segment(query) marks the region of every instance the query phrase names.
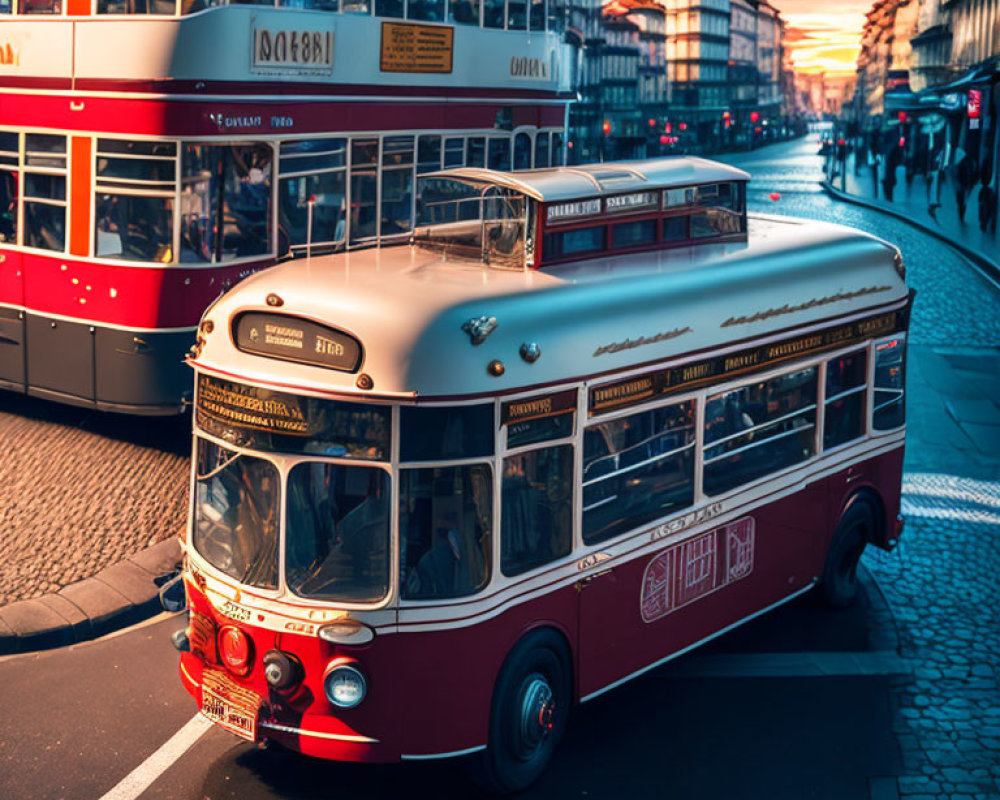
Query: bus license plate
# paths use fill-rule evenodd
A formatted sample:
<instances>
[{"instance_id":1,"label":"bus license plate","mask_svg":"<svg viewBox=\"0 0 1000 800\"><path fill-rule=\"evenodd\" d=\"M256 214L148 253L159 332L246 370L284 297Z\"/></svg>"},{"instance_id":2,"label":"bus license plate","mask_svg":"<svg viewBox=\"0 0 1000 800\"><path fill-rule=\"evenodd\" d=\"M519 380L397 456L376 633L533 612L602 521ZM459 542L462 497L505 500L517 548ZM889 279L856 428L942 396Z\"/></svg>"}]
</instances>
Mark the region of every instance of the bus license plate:
<instances>
[{"instance_id":1,"label":"bus license plate","mask_svg":"<svg viewBox=\"0 0 1000 800\"><path fill-rule=\"evenodd\" d=\"M202 714L212 722L249 741L255 741L258 710L262 701L258 695L235 684L227 675L209 670L205 670L202 688Z\"/></svg>"}]
</instances>

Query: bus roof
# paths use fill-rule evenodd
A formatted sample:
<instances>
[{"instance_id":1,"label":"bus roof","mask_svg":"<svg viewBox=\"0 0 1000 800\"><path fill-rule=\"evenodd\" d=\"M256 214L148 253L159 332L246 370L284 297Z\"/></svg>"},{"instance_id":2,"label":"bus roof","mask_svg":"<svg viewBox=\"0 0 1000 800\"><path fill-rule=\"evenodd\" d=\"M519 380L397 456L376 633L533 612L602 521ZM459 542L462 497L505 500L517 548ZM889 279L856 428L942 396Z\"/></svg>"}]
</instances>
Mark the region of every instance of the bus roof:
<instances>
[{"instance_id":1,"label":"bus roof","mask_svg":"<svg viewBox=\"0 0 1000 800\"><path fill-rule=\"evenodd\" d=\"M593 197L626 192L680 187L724 181L748 181L750 176L746 172L721 163L699 158L678 156L665 158L504 172L481 168L456 168L423 175L422 178L449 178L488 183L511 189L541 202L549 202L584 197Z\"/></svg>"},{"instance_id":2,"label":"bus roof","mask_svg":"<svg viewBox=\"0 0 1000 800\"><path fill-rule=\"evenodd\" d=\"M875 312L907 298L907 287L895 268L895 249L881 240L846 227L787 218L751 216L748 240L599 258L544 270L500 270L412 246L384 247L287 262L248 277L209 308L204 318L214 323L193 365L240 379L310 392L397 397L448 397L503 393L591 377L755 339L781 331L804 330L826 321ZM359 342L363 353L358 371L371 377L371 392L357 389L358 374L243 352L235 346L231 333L236 319L246 310L310 320L344 331ZM495 321L495 328L476 345L471 328L480 317ZM519 354L523 344L538 346L541 356L531 364ZM505 365L498 378L487 370L493 360Z\"/></svg>"}]
</instances>

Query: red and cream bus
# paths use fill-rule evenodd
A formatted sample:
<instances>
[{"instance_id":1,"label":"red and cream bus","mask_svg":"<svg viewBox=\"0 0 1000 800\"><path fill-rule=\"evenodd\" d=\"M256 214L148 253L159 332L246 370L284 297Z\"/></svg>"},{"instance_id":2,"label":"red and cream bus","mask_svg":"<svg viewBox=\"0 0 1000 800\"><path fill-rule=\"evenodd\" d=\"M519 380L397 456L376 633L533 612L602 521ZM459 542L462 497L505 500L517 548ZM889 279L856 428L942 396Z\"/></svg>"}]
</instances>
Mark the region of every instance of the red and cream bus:
<instances>
[{"instance_id":1,"label":"red and cream bus","mask_svg":"<svg viewBox=\"0 0 1000 800\"><path fill-rule=\"evenodd\" d=\"M844 226L746 214L745 173L707 160L676 159L514 172L464 168L436 173L423 180L413 244L293 261L252 276L207 309L190 362L196 371L191 523L185 549L189 626L177 634L182 682L208 718L250 740L272 740L317 757L372 762L475 754L479 777L494 790L516 790L537 778L565 727L568 710L814 587L835 606L854 599L858 558L866 544L891 549L901 532L900 491L904 440L903 369L910 298L897 249Z\"/></svg>"},{"instance_id":2,"label":"red and cream bus","mask_svg":"<svg viewBox=\"0 0 1000 800\"><path fill-rule=\"evenodd\" d=\"M561 163L572 63L562 39L563 0L285 0L228 3L223 0L0 0L0 387L69 403L140 414L176 413L190 397L190 374L183 362L202 312L225 288L281 257L360 247L410 237L417 175L451 166L486 166L506 170Z\"/></svg>"}]
</instances>

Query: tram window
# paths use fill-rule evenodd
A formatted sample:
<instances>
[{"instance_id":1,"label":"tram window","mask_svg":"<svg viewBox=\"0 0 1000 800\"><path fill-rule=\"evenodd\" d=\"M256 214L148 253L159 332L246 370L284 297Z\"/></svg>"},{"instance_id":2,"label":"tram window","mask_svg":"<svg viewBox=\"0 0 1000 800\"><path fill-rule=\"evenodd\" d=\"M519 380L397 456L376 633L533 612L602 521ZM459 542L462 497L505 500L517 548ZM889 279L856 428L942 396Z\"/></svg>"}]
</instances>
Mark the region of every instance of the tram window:
<instances>
[{"instance_id":1,"label":"tram window","mask_svg":"<svg viewBox=\"0 0 1000 800\"><path fill-rule=\"evenodd\" d=\"M532 151L531 138L527 133L521 132L515 135L514 146L514 170L523 170L531 168Z\"/></svg>"},{"instance_id":2,"label":"tram window","mask_svg":"<svg viewBox=\"0 0 1000 800\"><path fill-rule=\"evenodd\" d=\"M404 18L404 5L403 0L375 0L375 15L380 17L399 18Z\"/></svg>"},{"instance_id":3,"label":"tram window","mask_svg":"<svg viewBox=\"0 0 1000 800\"><path fill-rule=\"evenodd\" d=\"M400 591L403 599L436 600L470 595L484 588L490 578L492 545L492 505L493 491L492 472L488 464L401 470L399 504L400 560Z\"/></svg>"},{"instance_id":4,"label":"tram window","mask_svg":"<svg viewBox=\"0 0 1000 800\"><path fill-rule=\"evenodd\" d=\"M417 173L421 174L436 171L441 168L442 156L442 136L431 135L418 137L417 154Z\"/></svg>"},{"instance_id":5,"label":"tram window","mask_svg":"<svg viewBox=\"0 0 1000 800\"><path fill-rule=\"evenodd\" d=\"M18 9L21 14L62 14L62 4L61 0L20 0Z\"/></svg>"},{"instance_id":6,"label":"tram window","mask_svg":"<svg viewBox=\"0 0 1000 800\"><path fill-rule=\"evenodd\" d=\"M527 26L527 17L526 8L527 0L508 0L507 5L507 30L525 30Z\"/></svg>"},{"instance_id":7,"label":"tram window","mask_svg":"<svg viewBox=\"0 0 1000 800\"><path fill-rule=\"evenodd\" d=\"M221 261L263 255L270 252L271 230L269 211L271 201L272 153L270 145L259 142L229 145L185 144L182 159L181 225L181 261Z\"/></svg>"},{"instance_id":8,"label":"tram window","mask_svg":"<svg viewBox=\"0 0 1000 800\"><path fill-rule=\"evenodd\" d=\"M694 495L694 401L680 403L600 423L587 427L584 436L583 497L583 539L586 544L597 543L692 504Z\"/></svg>"},{"instance_id":9,"label":"tram window","mask_svg":"<svg viewBox=\"0 0 1000 800\"><path fill-rule=\"evenodd\" d=\"M824 433L824 448L831 448L860 437L864 434L866 425L865 412L867 369L866 351L857 351L828 361L826 365Z\"/></svg>"},{"instance_id":10,"label":"tram window","mask_svg":"<svg viewBox=\"0 0 1000 800\"><path fill-rule=\"evenodd\" d=\"M346 152L347 140L343 138L329 138L289 141L281 142L279 174L300 174L346 167Z\"/></svg>"},{"instance_id":11,"label":"tram window","mask_svg":"<svg viewBox=\"0 0 1000 800\"><path fill-rule=\"evenodd\" d=\"M97 14L133 14L166 15L173 16L176 12L176 0L98 0L97 9ZM182 13L192 13L189 9Z\"/></svg>"},{"instance_id":12,"label":"tram window","mask_svg":"<svg viewBox=\"0 0 1000 800\"><path fill-rule=\"evenodd\" d=\"M471 137L468 139L467 160L466 165L472 167L485 167L485 161L486 141L484 137Z\"/></svg>"},{"instance_id":13,"label":"tram window","mask_svg":"<svg viewBox=\"0 0 1000 800\"><path fill-rule=\"evenodd\" d=\"M479 0L452 0L449 4L449 13L450 21L460 24L475 25L479 25L479 17L480 5Z\"/></svg>"},{"instance_id":14,"label":"tram window","mask_svg":"<svg viewBox=\"0 0 1000 800\"><path fill-rule=\"evenodd\" d=\"M349 236L351 244L373 239L377 234L377 164L379 144L377 139L353 139L351 143L351 177L350 190L351 202L349 220Z\"/></svg>"},{"instance_id":15,"label":"tram window","mask_svg":"<svg viewBox=\"0 0 1000 800\"><path fill-rule=\"evenodd\" d=\"M552 166L564 166L563 134L557 131L552 134L552 143L551 162Z\"/></svg>"},{"instance_id":16,"label":"tram window","mask_svg":"<svg viewBox=\"0 0 1000 800\"><path fill-rule=\"evenodd\" d=\"M343 246L346 233L346 169L334 171L281 179L279 191L279 222L293 250L302 250L309 244L315 252L329 251ZM309 208L312 199L311 230Z\"/></svg>"},{"instance_id":17,"label":"tram window","mask_svg":"<svg viewBox=\"0 0 1000 800\"><path fill-rule=\"evenodd\" d=\"M280 477L274 465L263 459L240 454L200 438L197 442L197 464L192 541L195 550L217 569L242 583L265 589L276 589L278 577L278 538Z\"/></svg>"},{"instance_id":18,"label":"tram window","mask_svg":"<svg viewBox=\"0 0 1000 800\"><path fill-rule=\"evenodd\" d=\"M407 18L412 19L439 22L444 21L444 0L409 0L407 10Z\"/></svg>"},{"instance_id":19,"label":"tram window","mask_svg":"<svg viewBox=\"0 0 1000 800\"><path fill-rule=\"evenodd\" d=\"M504 0L483 0L483 26L489 28L505 28L505 4Z\"/></svg>"},{"instance_id":20,"label":"tram window","mask_svg":"<svg viewBox=\"0 0 1000 800\"><path fill-rule=\"evenodd\" d=\"M95 256L137 261L164 263L172 261L173 198L154 197L123 194L98 194L95 203Z\"/></svg>"},{"instance_id":21,"label":"tram window","mask_svg":"<svg viewBox=\"0 0 1000 800\"><path fill-rule=\"evenodd\" d=\"M412 226L412 204L414 140L410 135L403 137L387 137L383 140L382 151L382 162L383 166L381 192L381 236L389 236L408 232Z\"/></svg>"},{"instance_id":22,"label":"tram window","mask_svg":"<svg viewBox=\"0 0 1000 800\"><path fill-rule=\"evenodd\" d=\"M478 404L467 406L405 406L401 407L400 432L400 460L404 462L468 458L493 455L494 449L494 417L492 404Z\"/></svg>"},{"instance_id":23,"label":"tram window","mask_svg":"<svg viewBox=\"0 0 1000 800\"><path fill-rule=\"evenodd\" d=\"M456 167L464 165L465 161L464 153L465 149L465 141L462 137L445 138L444 155L444 168Z\"/></svg>"},{"instance_id":24,"label":"tram window","mask_svg":"<svg viewBox=\"0 0 1000 800\"><path fill-rule=\"evenodd\" d=\"M25 246L60 252L64 252L66 241L66 169L67 161L65 136L41 134L25 134L25 164L23 179L24 242Z\"/></svg>"},{"instance_id":25,"label":"tram window","mask_svg":"<svg viewBox=\"0 0 1000 800\"><path fill-rule=\"evenodd\" d=\"M806 460L814 454L817 381L817 369L810 367L709 397L706 406L705 419L704 488L707 495L716 495L769 473Z\"/></svg>"},{"instance_id":26,"label":"tram window","mask_svg":"<svg viewBox=\"0 0 1000 800\"><path fill-rule=\"evenodd\" d=\"M686 215L666 217L662 220L662 239L667 242L674 241L682 241L691 238L689 234L689 217Z\"/></svg>"},{"instance_id":27,"label":"tram window","mask_svg":"<svg viewBox=\"0 0 1000 800\"><path fill-rule=\"evenodd\" d=\"M612 248L625 248L654 243L657 237L657 224L655 219L649 219L617 224L612 227Z\"/></svg>"},{"instance_id":28,"label":"tram window","mask_svg":"<svg viewBox=\"0 0 1000 800\"><path fill-rule=\"evenodd\" d=\"M511 166L511 143L509 137L491 137L489 140L489 168L504 171L510 170Z\"/></svg>"},{"instance_id":29,"label":"tram window","mask_svg":"<svg viewBox=\"0 0 1000 800\"><path fill-rule=\"evenodd\" d=\"M549 166L549 132L537 132L535 140L535 147L534 168L541 168Z\"/></svg>"},{"instance_id":30,"label":"tram window","mask_svg":"<svg viewBox=\"0 0 1000 800\"><path fill-rule=\"evenodd\" d=\"M504 457L501 499L501 572L507 576L514 576L567 555L571 549L573 465L573 445L561 445Z\"/></svg>"},{"instance_id":31,"label":"tram window","mask_svg":"<svg viewBox=\"0 0 1000 800\"><path fill-rule=\"evenodd\" d=\"M350 13L367 15L371 14L370 0L343 0L342 8L344 13Z\"/></svg>"},{"instance_id":32,"label":"tram window","mask_svg":"<svg viewBox=\"0 0 1000 800\"><path fill-rule=\"evenodd\" d=\"M18 225L18 184L17 173L0 163L0 242L11 243L16 242Z\"/></svg>"},{"instance_id":33,"label":"tram window","mask_svg":"<svg viewBox=\"0 0 1000 800\"><path fill-rule=\"evenodd\" d=\"M543 255L546 260L556 259L582 253L603 250L605 246L606 227L602 225L587 228L555 233L545 233L543 237Z\"/></svg>"},{"instance_id":34,"label":"tram window","mask_svg":"<svg viewBox=\"0 0 1000 800\"><path fill-rule=\"evenodd\" d=\"M545 29L546 18L545 7L545 0L530 0L530 17L529 26L531 30L537 31L541 31Z\"/></svg>"},{"instance_id":35,"label":"tram window","mask_svg":"<svg viewBox=\"0 0 1000 800\"><path fill-rule=\"evenodd\" d=\"M663 204L664 208L677 208L691 205L694 203L695 191L694 187L682 187L684 188L666 189L663 193Z\"/></svg>"},{"instance_id":36,"label":"tram window","mask_svg":"<svg viewBox=\"0 0 1000 800\"><path fill-rule=\"evenodd\" d=\"M374 602L385 596L389 587L390 482L388 473L382 468L314 462L296 464L288 475L285 547L285 572L288 589L299 596L339 602Z\"/></svg>"},{"instance_id":37,"label":"tram window","mask_svg":"<svg viewBox=\"0 0 1000 800\"><path fill-rule=\"evenodd\" d=\"M904 424L904 393L905 373L904 350L905 338L900 335L875 344L874 404L873 427L877 430L891 430Z\"/></svg>"}]
</instances>

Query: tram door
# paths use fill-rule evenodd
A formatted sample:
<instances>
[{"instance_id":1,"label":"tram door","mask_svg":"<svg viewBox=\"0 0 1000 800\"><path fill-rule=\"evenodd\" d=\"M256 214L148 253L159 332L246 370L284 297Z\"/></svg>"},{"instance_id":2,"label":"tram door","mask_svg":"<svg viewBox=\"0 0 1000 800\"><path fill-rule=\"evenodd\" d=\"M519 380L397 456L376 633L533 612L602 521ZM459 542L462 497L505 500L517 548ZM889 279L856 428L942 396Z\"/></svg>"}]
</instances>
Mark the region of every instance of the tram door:
<instances>
[{"instance_id":1,"label":"tram door","mask_svg":"<svg viewBox=\"0 0 1000 800\"><path fill-rule=\"evenodd\" d=\"M22 257L18 251L0 247L0 386L8 388L22 389L25 381L24 324L24 314L21 309L24 303Z\"/></svg>"}]
</instances>

